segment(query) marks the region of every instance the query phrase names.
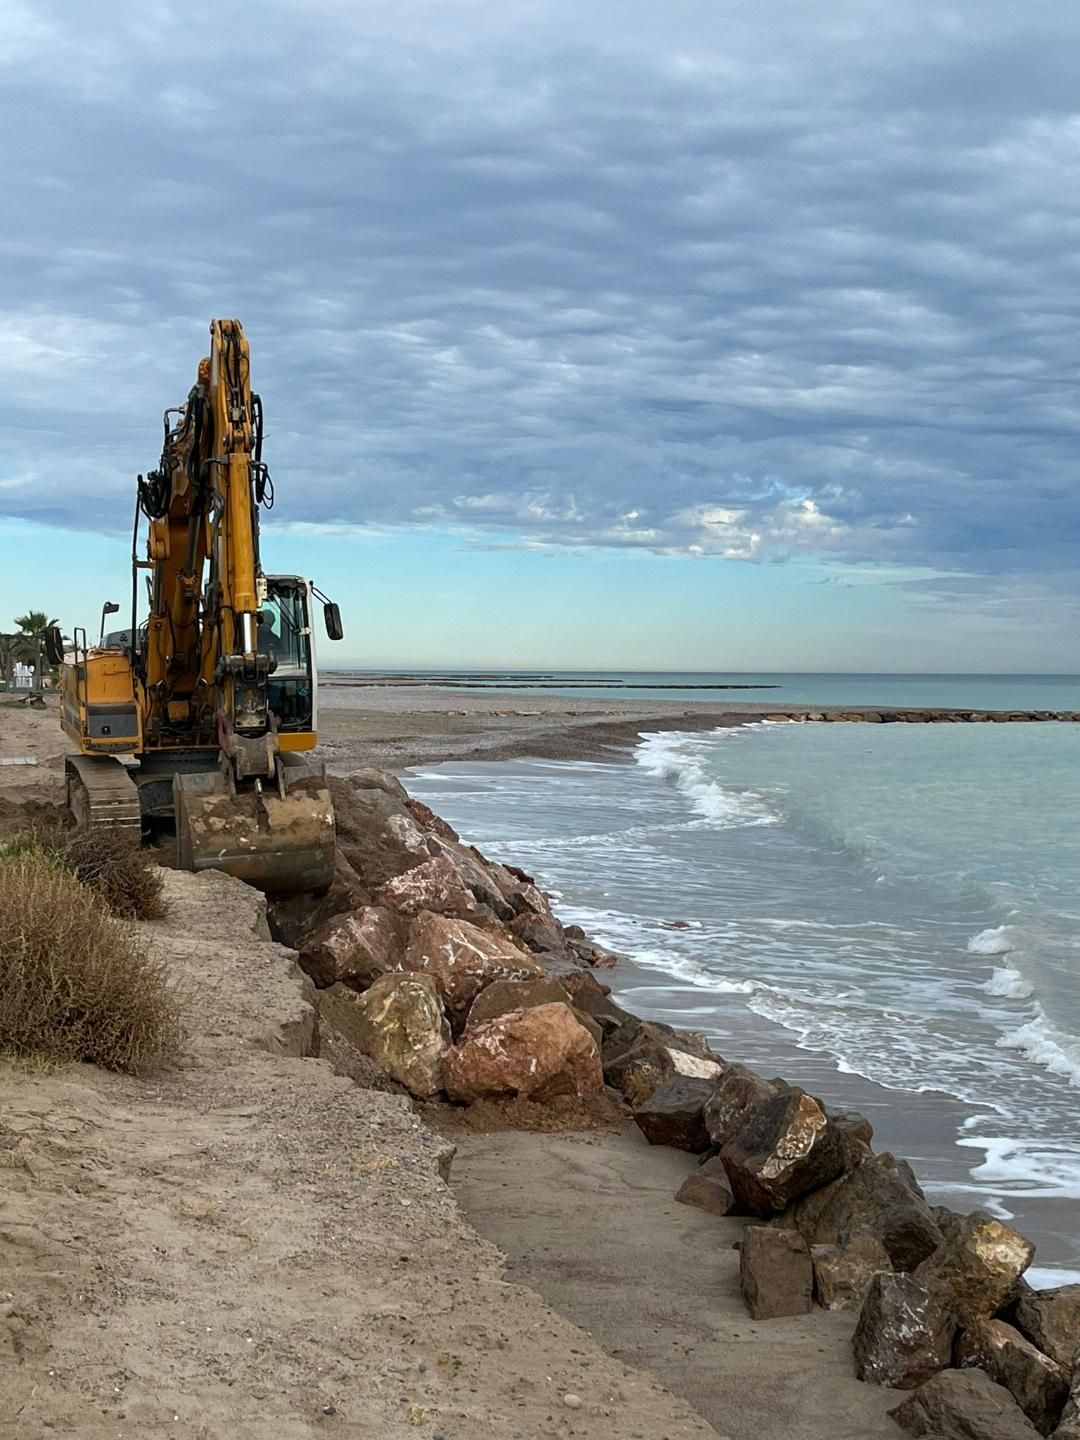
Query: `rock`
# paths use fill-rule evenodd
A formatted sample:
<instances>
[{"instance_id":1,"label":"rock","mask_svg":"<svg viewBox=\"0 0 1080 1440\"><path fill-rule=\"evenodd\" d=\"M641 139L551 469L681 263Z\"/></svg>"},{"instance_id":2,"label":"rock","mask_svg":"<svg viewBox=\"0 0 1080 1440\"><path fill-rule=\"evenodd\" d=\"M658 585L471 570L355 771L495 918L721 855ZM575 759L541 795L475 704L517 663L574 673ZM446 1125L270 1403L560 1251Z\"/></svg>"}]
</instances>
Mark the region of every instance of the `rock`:
<instances>
[{"instance_id":1,"label":"rock","mask_svg":"<svg viewBox=\"0 0 1080 1440\"><path fill-rule=\"evenodd\" d=\"M604 969L614 969L624 957L593 942L570 939L569 948L578 961L593 968Z\"/></svg>"},{"instance_id":2,"label":"rock","mask_svg":"<svg viewBox=\"0 0 1080 1440\"><path fill-rule=\"evenodd\" d=\"M744 1232L740 1255L740 1284L743 1297L752 1317L757 1320L804 1314L812 1309L812 1268L809 1249L804 1239L795 1231L762 1226L749 1226Z\"/></svg>"},{"instance_id":3,"label":"rock","mask_svg":"<svg viewBox=\"0 0 1080 1440\"><path fill-rule=\"evenodd\" d=\"M852 1139L859 1141L868 1146L872 1143L874 1132L873 1127L870 1121L860 1113L855 1111L837 1111L830 1109L829 1114L834 1126Z\"/></svg>"},{"instance_id":4,"label":"rock","mask_svg":"<svg viewBox=\"0 0 1080 1440\"><path fill-rule=\"evenodd\" d=\"M513 1012L470 1028L455 1047L448 1050L443 1060L444 1087L452 1100L469 1103L477 1099L520 1096L542 1102L567 1094L583 1099L601 1090L603 1079L597 1047L587 1031L575 1020L566 1004L548 1004Z\"/></svg>"},{"instance_id":5,"label":"rock","mask_svg":"<svg viewBox=\"0 0 1080 1440\"><path fill-rule=\"evenodd\" d=\"M599 1049L602 1039L602 1029L589 1014L581 1012L574 1006L568 993L558 982L546 976L538 976L525 980L512 980L496 981L481 991L469 1010L465 1028L481 1023L518 1009L524 1009L547 1003L560 1003L569 1005L576 1019L590 1034Z\"/></svg>"},{"instance_id":6,"label":"rock","mask_svg":"<svg viewBox=\"0 0 1080 1440\"><path fill-rule=\"evenodd\" d=\"M677 1076L659 1087L647 1101L635 1111L634 1121L651 1145L664 1145L698 1154L709 1147L710 1141L702 1116L703 1109L712 1092L710 1080Z\"/></svg>"},{"instance_id":7,"label":"rock","mask_svg":"<svg viewBox=\"0 0 1080 1440\"><path fill-rule=\"evenodd\" d=\"M944 1370L928 1381L889 1413L903 1429L916 1436L940 1435L946 1440L1031 1440L1039 1433L1026 1418L1007 1389L996 1384L982 1370Z\"/></svg>"},{"instance_id":8,"label":"rock","mask_svg":"<svg viewBox=\"0 0 1080 1440\"><path fill-rule=\"evenodd\" d=\"M911 1275L882 1273L872 1277L852 1341L857 1379L876 1384L911 1390L951 1364L953 1342L959 1325L954 1300L947 1287L937 1284L924 1285Z\"/></svg>"},{"instance_id":9,"label":"rock","mask_svg":"<svg viewBox=\"0 0 1080 1440\"><path fill-rule=\"evenodd\" d=\"M509 922L507 927L512 935L535 953L565 956L569 952L560 924L552 917L543 917L525 909Z\"/></svg>"},{"instance_id":10,"label":"rock","mask_svg":"<svg viewBox=\"0 0 1080 1440\"><path fill-rule=\"evenodd\" d=\"M436 854L448 859L452 864L463 882L470 890L479 904L487 908L498 919L506 923L514 918L515 911L506 898L499 883L498 877L501 867L490 864L473 848L456 841L448 841L431 836L430 844Z\"/></svg>"},{"instance_id":11,"label":"rock","mask_svg":"<svg viewBox=\"0 0 1080 1440\"><path fill-rule=\"evenodd\" d=\"M912 1194L925 1201L926 1197L909 1162L888 1152L883 1152L874 1159L879 1166L896 1174Z\"/></svg>"},{"instance_id":12,"label":"rock","mask_svg":"<svg viewBox=\"0 0 1080 1440\"><path fill-rule=\"evenodd\" d=\"M779 1213L805 1192L831 1182L843 1167L843 1149L821 1103L798 1089L774 1095L752 1109L732 1140L720 1152L740 1208L748 1213L766 1216Z\"/></svg>"},{"instance_id":13,"label":"rock","mask_svg":"<svg viewBox=\"0 0 1080 1440\"><path fill-rule=\"evenodd\" d=\"M658 1089L675 1075L675 1067L669 1049L650 1036L644 1034L634 1045L611 1061L603 1060L603 1072L607 1083L620 1092L631 1106L636 1108L644 1104Z\"/></svg>"},{"instance_id":14,"label":"rock","mask_svg":"<svg viewBox=\"0 0 1080 1440\"><path fill-rule=\"evenodd\" d=\"M735 1200L726 1172L718 1157L708 1160L685 1179L675 1197L676 1201L719 1215L726 1215L734 1208Z\"/></svg>"},{"instance_id":15,"label":"rock","mask_svg":"<svg viewBox=\"0 0 1080 1440\"><path fill-rule=\"evenodd\" d=\"M424 910L461 919L475 919L480 910L472 891L467 887L450 859L444 854L429 859L393 878L380 887L375 896L377 904L412 918Z\"/></svg>"},{"instance_id":16,"label":"rock","mask_svg":"<svg viewBox=\"0 0 1080 1440\"><path fill-rule=\"evenodd\" d=\"M301 950L307 936L320 926L336 916L371 903L371 894L339 849L335 853L335 874L328 891L320 897L309 894L268 897L267 917L273 939L293 949Z\"/></svg>"},{"instance_id":17,"label":"rock","mask_svg":"<svg viewBox=\"0 0 1080 1440\"><path fill-rule=\"evenodd\" d=\"M439 816L424 803L412 797L407 797L404 803L410 814L424 832L450 842L458 842L460 838L457 833L443 818Z\"/></svg>"},{"instance_id":18,"label":"rock","mask_svg":"<svg viewBox=\"0 0 1080 1440\"><path fill-rule=\"evenodd\" d=\"M883 1244L876 1236L861 1234L852 1237L841 1245L813 1246L811 1252L814 1270L814 1297L817 1303L827 1310L861 1310L874 1275L891 1272L892 1266Z\"/></svg>"},{"instance_id":19,"label":"rock","mask_svg":"<svg viewBox=\"0 0 1080 1440\"><path fill-rule=\"evenodd\" d=\"M991 1316L1008 1298L1034 1255L1034 1245L1010 1227L982 1211L975 1211L957 1221L936 1251L919 1265L915 1275L928 1282L939 1281L950 1286L956 1294L961 1314L967 1323Z\"/></svg>"},{"instance_id":20,"label":"rock","mask_svg":"<svg viewBox=\"0 0 1080 1440\"><path fill-rule=\"evenodd\" d=\"M871 1159L831 1185L799 1202L784 1223L793 1223L812 1244L839 1244L859 1233L873 1234L883 1242L895 1270L912 1271L938 1247L943 1237L925 1202L911 1191L897 1172Z\"/></svg>"},{"instance_id":21,"label":"rock","mask_svg":"<svg viewBox=\"0 0 1080 1440\"><path fill-rule=\"evenodd\" d=\"M1069 1378L1062 1366L1038 1349L1014 1327L1000 1320L980 1320L964 1333L958 1345L958 1357L961 1365L981 1368L997 1383L1008 1389L1028 1418L1043 1435L1051 1435L1061 1418L1069 1393Z\"/></svg>"},{"instance_id":22,"label":"rock","mask_svg":"<svg viewBox=\"0 0 1080 1440\"><path fill-rule=\"evenodd\" d=\"M318 985L324 987L341 982L356 990L364 990L377 979L402 967L408 931L407 923L383 907L367 906L331 918L307 936L300 951L300 964Z\"/></svg>"},{"instance_id":23,"label":"rock","mask_svg":"<svg viewBox=\"0 0 1080 1440\"><path fill-rule=\"evenodd\" d=\"M580 1003L580 997L585 993L600 998L610 996L610 987L603 985L590 970L571 959L545 952L536 956L536 960L544 973L559 981L572 997L576 1003Z\"/></svg>"},{"instance_id":24,"label":"rock","mask_svg":"<svg viewBox=\"0 0 1080 1440\"><path fill-rule=\"evenodd\" d=\"M347 783L356 791L379 790L404 805L408 805L410 798L405 788L397 778L388 772L381 771L373 767L361 767L347 775Z\"/></svg>"},{"instance_id":25,"label":"rock","mask_svg":"<svg viewBox=\"0 0 1080 1440\"><path fill-rule=\"evenodd\" d=\"M1067 1368L1080 1364L1080 1284L1071 1284L1052 1289L1032 1291L1020 1299L1016 1309L1016 1326L1042 1350L1059 1364Z\"/></svg>"},{"instance_id":26,"label":"rock","mask_svg":"<svg viewBox=\"0 0 1080 1440\"><path fill-rule=\"evenodd\" d=\"M777 1087L740 1064L729 1064L719 1078L713 1095L705 1109L705 1123L713 1143L722 1146L732 1140L751 1110L777 1093Z\"/></svg>"},{"instance_id":27,"label":"rock","mask_svg":"<svg viewBox=\"0 0 1080 1440\"><path fill-rule=\"evenodd\" d=\"M466 921L423 912L413 920L402 962L402 969L431 975L442 994L453 1024L462 1025L473 1001L489 984L505 979L519 980L542 975L543 971L533 957L502 936L489 933Z\"/></svg>"},{"instance_id":28,"label":"rock","mask_svg":"<svg viewBox=\"0 0 1080 1440\"><path fill-rule=\"evenodd\" d=\"M1080 1371L1074 1373L1073 1383L1058 1427L1053 1433L1054 1440L1080 1440Z\"/></svg>"},{"instance_id":29,"label":"rock","mask_svg":"<svg viewBox=\"0 0 1080 1440\"><path fill-rule=\"evenodd\" d=\"M668 1050L677 1074L689 1078L709 1081L710 1097L724 1067L715 1060L702 1058L697 1055L668 1046Z\"/></svg>"},{"instance_id":30,"label":"rock","mask_svg":"<svg viewBox=\"0 0 1080 1440\"><path fill-rule=\"evenodd\" d=\"M585 984L579 985L573 996L575 1005L590 1015L600 1024L606 1041L621 1024L633 1017L607 995L602 993L593 976L587 971L580 971L582 978L592 984L592 989Z\"/></svg>"},{"instance_id":31,"label":"rock","mask_svg":"<svg viewBox=\"0 0 1080 1440\"><path fill-rule=\"evenodd\" d=\"M319 994L320 1018L418 1098L427 1098L442 1088L441 1060L450 1043L450 1032L435 983L427 976L411 974L387 974L376 980L362 995L339 983Z\"/></svg>"},{"instance_id":32,"label":"rock","mask_svg":"<svg viewBox=\"0 0 1080 1440\"><path fill-rule=\"evenodd\" d=\"M327 779L334 807L338 845L370 895L389 879L411 868L431 855L428 839L412 817L404 801L384 785L357 786L332 776Z\"/></svg>"}]
</instances>

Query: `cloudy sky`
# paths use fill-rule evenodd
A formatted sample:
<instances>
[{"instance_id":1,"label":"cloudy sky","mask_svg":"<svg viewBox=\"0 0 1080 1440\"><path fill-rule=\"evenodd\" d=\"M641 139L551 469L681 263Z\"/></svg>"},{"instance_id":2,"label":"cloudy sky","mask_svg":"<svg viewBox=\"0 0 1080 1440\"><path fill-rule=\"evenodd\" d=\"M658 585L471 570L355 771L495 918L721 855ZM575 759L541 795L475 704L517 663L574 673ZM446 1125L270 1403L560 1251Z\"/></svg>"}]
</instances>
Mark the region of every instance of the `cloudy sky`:
<instances>
[{"instance_id":1,"label":"cloudy sky","mask_svg":"<svg viewBox=\"0 0 1080 1440\"><path fill-rule=\"evenodd\" d=\"M162 409L187 395L211 315L239 315L249 333L279 499L266 535L270 566L309 573L341 599L351 634L338 657L361 663L840 669L1077 669L1080 266L1080 15L1073 0L881 3L877 0L665 0L397 0L216 0L216 4L0 0L3 288L0 292L0 619L30 603L82 623L126 583L134 473L156 463Z\"/></svg>"}]
</instances>

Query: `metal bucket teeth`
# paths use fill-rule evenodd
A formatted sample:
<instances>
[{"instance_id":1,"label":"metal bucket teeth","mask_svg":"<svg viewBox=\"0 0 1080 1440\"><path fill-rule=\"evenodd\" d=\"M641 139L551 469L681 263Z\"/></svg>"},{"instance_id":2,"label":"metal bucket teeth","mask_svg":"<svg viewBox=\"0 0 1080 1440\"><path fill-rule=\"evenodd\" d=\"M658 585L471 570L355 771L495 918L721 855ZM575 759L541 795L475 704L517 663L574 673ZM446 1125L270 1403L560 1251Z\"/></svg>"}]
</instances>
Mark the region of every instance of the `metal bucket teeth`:
<instances>
[{"instance_id":1,"label":"metal bucket teeth","mask_svg":"<svg viewBox=\"0 0 1080 1440\"><path fill-rule=\"evenodd\" d=\"M333 878L335 835L332 801L324 776L319 772L290 775L284 799L272 785L232 794L220 773L175 775L174 794L179 865L189 870L220 869L271 894L325 890Z\"/></svg>"}]
</instances>

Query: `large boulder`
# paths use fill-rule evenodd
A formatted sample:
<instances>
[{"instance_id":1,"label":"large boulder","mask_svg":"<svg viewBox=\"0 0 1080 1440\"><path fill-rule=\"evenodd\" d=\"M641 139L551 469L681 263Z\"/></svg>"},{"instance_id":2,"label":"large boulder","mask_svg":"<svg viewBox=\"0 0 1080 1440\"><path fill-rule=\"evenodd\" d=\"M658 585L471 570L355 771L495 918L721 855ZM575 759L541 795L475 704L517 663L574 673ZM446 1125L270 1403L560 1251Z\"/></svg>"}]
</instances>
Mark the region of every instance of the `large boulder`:
<instances>
[{"instance_id":1,"label":"large boulder","mask_svg":"<svg viewBox=\"0 0 1080 1440\"><path fill-rule=\"evenodd\" d=\"M800 1196L835 1179L844 1167L843 1147L821 1103L799 1089L778 1093L752 1109L732 1140L720 1151L739 1205L746 1213L767 1216L779 1213Z\"/></svg>"},{"instance_id":2,"label":"large boulder","mask_svg":"<svg viewBox=\"0 0 1080 1440\"><path fill-rule=\"evenodd\" d=\"M804 1239L795 1231L762 1226L748 1226L744 1232L740 1253L740 1288L752 1318L760 1320L808 1313L812 1307L812 1268L809 1250Z\"/></svg>"},{"instance_id":3,"label":"large boulder","mask_svg":"<svg viewBox=\"0 0 1080 1440\"><path fill-rule=\"evenodd\" d=\"M1060 1421L1069 1393L1069 1376L1062 1366L1041 1351L1011 1325L996 1319L978 1321L963 1334L956 1350L961 1366L981 1368L997 1383L1008 1389L1029 1419L1043 1435L1050 1436Z\"/></svg>"},{"instance_id":4,"label":"large boulder","mask_svg":"<svg viewBox=\"0 0 1080 1440\"><path fill-rule=\"evenodd\" d=\"M489 863L476 849L454 841L442 840L429 835L429 843L435 854L448 859L480 905L486 908L496 918L505 923L513 919L515 914L513 906L507 899L500 882L502 867Z\"/></svg>"},{"instance_id":5,"label":"large boulder","mask_svg":"<svg viewBox=\"0 0 1080 1440\"><path fill-rule=\"evenodd\" d=\"M1074 1372L1072 1385L1058 1428L1053 1432L1054 1440L1080 1440L1080 1369Z\"/></svg>"},{"instance_id":6,"label":"large boulder","mask_svg":"<svg viewBox=\"0 0 1080 1440\"><path fill-rule=\"evenodd\" d=\"M953 1297L946 1287L939 1285L924 1286L911 1275L880 1273L872 1277L852 1341L857 1379L871 1383L903 1389L915 1388L951 1364L953 1342L959 1325Z\"/></svg>"},{"instance_id":7,"label":"large boulder","mask_svg":"<svg viewBox=\"0 0 1080 1440\"><path fill-rule=\"evenodd\" d=\"M718 1078L716 1086L705 1111L705 1122L713 1144L722 1146L732 1140L752 1109L777 1093L778 1087L740 1064L733 1063L726 1066Z\"/></svg>"},{"instance_id":8,"label":"large boulder","mask_svg":"<svg viewBox=\"0 0 1080 1440\"><path fill-rule=\"evenodd\" d=\"M994 1382L982 1370L944 1370L926 1382L890 1413L902 1429L915 1436L940 1436L944 1440L1033 1440L1039 1433L1023 1413L1008 1390Z\"/></svg>"},{"instance_id":9,"label":"large boulder","mask_svg":"<svg viewBox=\"0 0 1080 1440\"><path fill-rule=\"evenodd\" d=\"M341 982L356 990L364 990L381 976L401 968L408 934L407 923L391 911L382 907L366 906L331 917L309 934L302 943L299 963L317 985L324 987Z\"/></svg>"},{"instance_id":10,"label":"large boulder","mask_svg":"<svg viewBox=\"0 0 1080 1440\"><path fill-rule=\"evenodd\" d=\"M799 1202L784 1223L793 1223L812 1244L840 1244L860 1233L874 1235L883 1242L895 1270L912 1271L943 1242L941 1232L924 1200L909 1188L901 1174L873 1158L829 1186Z\"/></svg>"},{"instance_id":11,"label":"large boulder","mask_svg":"<svg viewBox=\"0 0 1080 1440\"><path fill-rule=\"evenodd\" d=\"M675 1196L676 1201L718 1215L726 1215L734 1208L735 1200L726 1172L718 1156L707 1160L688 1175Z\"/></svg>"},{"instance_id":12,"label":"large boulder","mask_svg":"<svg viewBox=\"0 0 1080 1440\"><path fill-rule=\"evenodd\" d=\"M362 782L364 776L358 775L356 784L331 776L328 781L334 808L338 845L370 895L388 880L429 858L436 841L430 841L414 820L403 800L388 785Z\"/></svg>"},{"instance_id":13,"label":"large boulder","mask_svg":"<svg viewBox=\"0 0 1080 1440\"><path fill-rule=\"evenodd\" d=\"M890 1259L881 1240L871 1235L859 1234L838 1245L816 1245L811 1248L814 1271L814 1297L817 1303L827 1310L861 1310L874 1276L892 1271Z\"/></svg>"},{"instance_id":14,"label":"large boulder","mask_svg":"<svg viewBox=\"0 0 1080 1440\"><path fill-rule=\"evenodd\" d=\"M568 1006L561 1004L547 1004L507 1014L468 1029L458 1044L446 1053L443 1063L444 1086L450 1099L466 1103L481 1099L519 1096L541 1102L565 1095L586 1098L602 1089L603 1079L598 1051L592 1037L574 1018Z\"/></svg>"},{"instance_id":15,"label":"large boulder","mask_svg":"<svg viewBox=\"0 0 1080 1440\"><path fill-rule=\"evenodd\" d=\"M1016 1308L1016 1325L1043 1351L1062 1366L1069 1368L1080 1364L1080 1284L1071 1284L1051 1289L1030 1291L1022 1296Z\"/></svg>"},{"instance_id":16,"label":"large boulder","mask_svg":"<svg viewBox=\"0 0 1080 1440\"><path fill-rule=\"evenodd\" d=\"M320 1020L364 1054L370 1056L383 1071L419 1098L427 1098L442 1088L442 1058L450 1043L450 1032L435 983L427 976L412 974L388 974L378 979L361 995L339 983L319 993Z\"/></svg>"},{"instance_id":17,"label":"large boulder","mask_svg":"<svg viewBox=\"0 0 1080 1440\"><path fill-rule=\"evenodd\" d=\"M490 984L502 979L525 979L544 974L534 958L503 936L487 932L466 921L423 912L413 920L401 965L406 970L431 975L442 994L453 1024L458 1028L464 1023L469 1008L479 993Z\"/></svg>"},{"instance_id":18,"label":"large boulder","mask_svg":"<svg viewBox=\"0 0 1080 1440\"><path fill-rule=\"evenodd\" d=\"M468 1010L467 1027L488 1021L515 1010L531 1008L541 1004L559 1003L571 1005L570 996L562 985L546 975L536 975L524 980L497 980L481 991Z\"/></svg>"},{"instance_id":19,"label":"large boulder","mask_svg":"<svg viewBox=\"0 0 1080 1440\"><path fill-rule=\"evenodd\" d=\"M604 1077L608 1084L620 1092L634 1109L647 1102L656 1091L676 1074L672 1053L667 1047L649 1035L643 1035L636 1043L610 1060L605 1056L603 1063Z\"/></svg>"},{"instance_id":20,"label":"large boulder","mask_svg":"<svg viewBox=\"0 0 1080 1440\"><path fill-rule=\"evenodd\" d=\"M982 1211L974 1211L954 1224L937 1250L917 1267L916 1275L928 1283L936 1281L949 1285L956 1294L961 1313L967 1323L993 1315L1009 1298L1034 1255L1034 1244L1007 1225Z\"/></svg>"},{"instance_id":21,"label":"large boulder","mask_svg":"<svg viewBox=\"0 0 1080 1440\"><path fill-rule=\"evenodd\" d=\"M336 848L334 877L328 890L320 896L309 894L274 896L268 898L267 917L273 938L292 949L301 950L308 935L335 916L370 904L371 894L340 850Z\"/></svg>"},{"instance_id":22,"label":"large boulder","mask_svg":"<svg viewBox=\"0 0 1080 1440\"><path fill-rule=\"evenodd\" d=\"M561 925L554 917L547 917L525 910L514 917L508 924L507 928L514 937L534 953L567 956L568 951Z\"/></svg>"},{"instance_id":23,"label":"large boulder","mask_svg":"<svg viewBox=\"0 0 1080 1440\"><path fill-rule=\"evenodd\" d=\"M424 910L461 919L475 919L480 911L473 893L465 884L451 860L444 854L430 858L386 882L376 893L376 900L379 905L413 918Z\"/></svg>"},{"instance_id":24,"label":"large boulder","mask_svg":"<svg viewBox=\"0 0 1080 1440\"><path fill-rule=\"evenodd\" d=\"M709 1147L710 1141L702 1116L703 1109L712 1092L712 1084L709 1080L676 1076L658 1088L648 1100L635 1111L634 1120L650 1145L664 1145L698 1154Z\"/></svg>"},{"instance_id":25,"label":"large boulder","mask_svg":"<svg viewBox=\"0 0 1080 1440\"><path fill-rule=\"evenodd\" d=\"M549 1003L560 1003L569 1005L576 1019L588 1031L599 1048L602 1041L602 1028L588 1013L579 1011L562 985L545 974L525 980L512 980L496 981L482 990L469 1008L466 1027L487 1021L512 1011Z\"/></svg>"}]
</instances>

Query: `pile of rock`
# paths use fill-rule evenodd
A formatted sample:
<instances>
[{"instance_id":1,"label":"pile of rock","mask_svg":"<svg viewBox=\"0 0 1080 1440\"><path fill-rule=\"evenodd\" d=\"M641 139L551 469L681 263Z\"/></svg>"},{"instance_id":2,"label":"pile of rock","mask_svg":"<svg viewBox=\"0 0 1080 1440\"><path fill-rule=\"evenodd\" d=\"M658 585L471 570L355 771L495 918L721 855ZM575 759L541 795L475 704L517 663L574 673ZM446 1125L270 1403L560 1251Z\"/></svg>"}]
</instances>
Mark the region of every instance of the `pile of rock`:
<instances>
[{"instance_id":1,"label":"pile of rock","mask_svg":"<svg viewBox=\"0 0 1080 1440\"><path fill-rule=\"evenodd\" d=\"M871 1125L860 1115L835 1112L805 1091L710 1056L719 1071L714 1081L660 1078L646 1101L636 1100L635 1120L647 1139L701 1154L703 1162L675 1198L717 1214L750 1216L741 1245L740 1273L744 1299L756 1320L808 1313L813 1305L859 1312L852 1344L856 1373L864 1381L914 1392L892 1414L909 1433L977 1440L1012 1440L1039 1434L1061 1440L1080 1440L1080 1285L1036 1292L1022 1278L1034 1255L1032 1242L983 1211L963 1215L929 1205L909 1165L889 1154L873 1154Z\"/></svg>"},{"instance_id":2,"label":"pile of rock","mask_svg":"<svg viewBox=\"0 0 1080 1440\"><path fill-rule=\"evenodd\" d=\"M676 1198L717 1215L745 1215L740 1265L743 1294L755 1319L808 1313L813 1305L859 1312L852 1340L856 1373L865 1381L912 1392L892 1414L909 1433L967 1440L1014 1440L1035 1435L1080 1440L1080 1285L1037 1293L1022 1279L1035 1248L1013 1229L980 1210L964 1216L930 1205L905 1161L873 1151L871 1124L780 1080L768 1080L713 1053L703 1036L639 1019L618 1005L598 976L618 958L559 921L532 877L488 860L387 774L365 770L332 783L340 849L335 880L325 897L274 901L269 910L274 937L293 948L318 988L320 1045L338 1067L366 1083L400 1086L419 1099L438 1097L459 1105L521 1098L542 1103L616 1096L650 1143L676 1147L701 1158Z\"/></svg>"},{"instance_id":3,"label":"pile of rock","mask_svg":"<svg viewBox=\"0 0 1080 1440\"><path fill-rule=\"evenodd\" d=\"M513 868L490 862L423 804L412 799L394 777L369 769L332 783L339 846L334 883L322 898L298 897L273 901L268 912L275 937L298 951L301 965L317 985L320 1047L341 1069L368 1083L398 1085L420 1100L440 1096L457 1103L518 1097L543 1102L567 1095L585 1101L602 1091L601 1028L592 1011L604 1013L610 988L595 978L618 958L587 940L582 930L562 925L531 877Z\"/></svg>"}]
</instances>

